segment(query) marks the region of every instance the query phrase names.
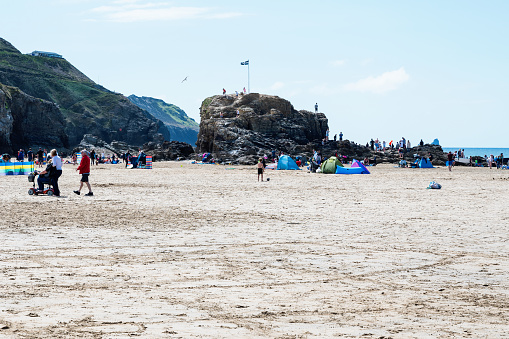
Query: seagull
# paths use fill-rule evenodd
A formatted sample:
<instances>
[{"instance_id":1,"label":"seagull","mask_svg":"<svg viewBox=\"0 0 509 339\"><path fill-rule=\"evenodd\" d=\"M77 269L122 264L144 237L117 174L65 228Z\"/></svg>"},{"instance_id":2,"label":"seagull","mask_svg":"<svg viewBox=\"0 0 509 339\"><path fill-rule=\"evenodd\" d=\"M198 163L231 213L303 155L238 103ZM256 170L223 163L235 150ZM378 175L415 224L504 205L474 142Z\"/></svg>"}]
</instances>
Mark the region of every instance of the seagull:
<instances>
[{"instance_id":1,"label":"seagull","mask_svg":"<svg viewBox=\"0 0 509 339\"><path fill-rule=\"evenodd\" d=\"M185 81L187 81L188 76L187 76L180 82L183 83Z\"/></svg>"}]
</instances>

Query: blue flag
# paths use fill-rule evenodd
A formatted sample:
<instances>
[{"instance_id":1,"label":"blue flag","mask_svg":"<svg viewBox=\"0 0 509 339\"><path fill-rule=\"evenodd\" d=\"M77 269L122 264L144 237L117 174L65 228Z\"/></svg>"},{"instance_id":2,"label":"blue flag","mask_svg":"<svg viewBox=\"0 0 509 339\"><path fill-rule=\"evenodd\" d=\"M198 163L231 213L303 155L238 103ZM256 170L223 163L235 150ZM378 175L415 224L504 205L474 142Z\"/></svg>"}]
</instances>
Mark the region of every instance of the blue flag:
<instances>
[{"instance_id":1,"label":"blue flag","mask_svg":"<svg viewBox=\"0 0 509 339\"><path fill-rule=\"evenodd\" d=\"M248 60L244 62L241 62L241 65L249 65L249 60Z\"/></svg>"}]
</instances>

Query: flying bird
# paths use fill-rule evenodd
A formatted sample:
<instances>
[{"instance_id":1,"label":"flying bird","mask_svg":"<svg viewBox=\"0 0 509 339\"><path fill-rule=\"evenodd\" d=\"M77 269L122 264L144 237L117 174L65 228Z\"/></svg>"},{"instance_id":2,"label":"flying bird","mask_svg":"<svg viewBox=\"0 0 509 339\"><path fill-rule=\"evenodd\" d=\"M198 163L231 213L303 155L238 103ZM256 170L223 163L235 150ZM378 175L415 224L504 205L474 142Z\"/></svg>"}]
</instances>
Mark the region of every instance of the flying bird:
<instances>
[{"instance_id":1,"label":"flying bird","mask_svg":"<svg viewBox=\"0 0 509 339\"><path fill-rule=\"evenodd\" d=\"M185 81L187 81L188 76L187 76L180 82L183 83Z\"/></svg>"}]
</instances>

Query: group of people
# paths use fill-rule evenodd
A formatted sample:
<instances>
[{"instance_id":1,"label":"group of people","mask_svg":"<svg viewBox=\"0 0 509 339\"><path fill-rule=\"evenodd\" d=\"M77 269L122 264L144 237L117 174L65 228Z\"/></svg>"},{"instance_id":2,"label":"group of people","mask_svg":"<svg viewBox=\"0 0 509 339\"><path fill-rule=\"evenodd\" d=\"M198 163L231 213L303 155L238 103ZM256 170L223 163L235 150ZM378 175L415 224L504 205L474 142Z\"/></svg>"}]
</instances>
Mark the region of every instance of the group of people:
<instances>
[{"instance_id":1,"label":"group of people","mask_svg":"<svg viewBox=\"0 0 509 339\"><path fill-rule=\"evenodd\" d=\"M329 141L330 133L329 129L327 129L325 133L325 137L323 138L322 139L322 146ZM343 139L343 134L341 131L338 136L338 134L336 134L334 135L333 140L335 142L344 140Z\"/></svg>"},{"instance_id":2,"label":"group of people","mask_svg":"<svg viewBox=\"0 0 509 339\"><path fill-rule=\"evenodd\" d=\"M18 151L16 159L21 162L26 158L28 161L37 163L39 168L45 169L39 172L35 171L38 176L37 181L39 192L44 192L44 185L49 184L53 186L53 195L58 196L61 194L58 181L62 174L62 167L63 161L56 149L53 149L49 152L45 149L40 148L35 154L30 147L26 153L22 148ZM86 184L89 190L87 196L92 196L93 194L88 178L90 171L90 165L92 161L88 156L88 152L84 150L81 151L82 157L81 163L76 169L82 176L80 182L80 188L73 192L79 195L84 184ZM10 160L10 156L6 154L1 157L6 162ZM75 153L71 158L75 159ZM44 163L46 163L46 167L44 167Z\"/></svg>"},{"instance_id":3,"label":"group of people","mask_svg":"<svg viewBox=\"0 0 509 339\"><path fill-rule=\"evenodd\" d=\"M25 152L25 150L21 149L17 152L16 160L20 162L26 161L25 160L25 159L29 162L35 162L38 166L39 168L43 168L45 162L47 162L51 157L50 153L48 153L47 148L43 150L40 146L38 151L34 153L32 150L32 148L28 148L28 151ZM9 159L11 159L10 155L4 158Z\"/></svg>"},{"instance_id":4,"label":"group of people","mask_svg":"<svg viewBox=\"0 0 509 339\"><path fill-rule=\"evenodd\" d=\"M489 157L486 155L484 156L485 160L487 163L490 169L495 165L497 169L498 169L502 168L504 157L502 152L500 155L495 157L492 153Z\"/></svg>"},{"instance_id":5,"label":"group of people","mask_svg":"<svg viewBox=\"0 0 509 339\"><path fill-rule=\"evenodd\" d=\"M241 94L246 94L247 92L245 86L242 91L239 93L236 89L235 94L237 98L239 95L239 94L243 95ZM223 88L222 92L223 96L226 96L227 94L225 88Z\"/></svg>"},{"instance_id":6,"label":"group of people","mask_svg":"<svg viewBox=\"0 0 509 339\"><path fill-rule=\"evenodd\" d=\"M44 191L44 184L51 184L53 187L53 191L55 196L60 196L60 192L58 184L58 180L62 173L62 160L55 149L52 149L46 159L47 163L46 167L43 171L38 173L39 175L38 179L37 179L39 191L42 192Z\"/></svg>"},{"instance_id":7,"label":"group of people","mask_svg":"<svg viewBox=\"0 0 509 339\"><path fill-rule=\"evenodd\" d=\"M91 150L90 155L91 165L108 164L115 164L119 162L118 158L114 153L110 155L106 155L105 153L101 153L101 154L95 152L95 150ZM73 165L77 164L77 153L74 152L71 156L71 162L69 163L75 164Z\"/></svg>"},{"instance_id":8,"label":"group of people","mask_svg":"<svg viewBox=\"0 0 509 339\"><path fill-rule=\"evenodd\" d=\"M399 140L399 141L395 142L392 140L387 144L385 140L381 141L378 138L374 139L372 138L367 144L366 142L366 147L369 147L371 150L376 151L384 151L388 148L392 149L397 148L400 152L401 153L405 153L407 149L413 148L412 147L411 142L403 137ZM424 145L422 138L419 144L422 146Z\"/></svg>"}]
</instances>

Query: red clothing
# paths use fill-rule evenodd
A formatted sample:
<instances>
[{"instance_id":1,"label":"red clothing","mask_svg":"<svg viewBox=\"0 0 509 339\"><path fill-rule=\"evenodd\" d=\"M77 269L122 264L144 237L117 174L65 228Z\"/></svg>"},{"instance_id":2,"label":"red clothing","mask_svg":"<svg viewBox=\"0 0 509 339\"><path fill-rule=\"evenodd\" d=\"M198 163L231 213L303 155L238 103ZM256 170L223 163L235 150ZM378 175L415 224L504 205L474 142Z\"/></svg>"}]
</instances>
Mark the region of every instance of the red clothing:
<instances>
[{"instance_id":1,"label":"red clothing","mask_svg":"<svg viewBox=\"0 0 509 339\"><path fill-rule=\"evenodd\" d=\"M90 172L90 158L86 155L85 154L82 158L80 163L77 169L79 170L79 174L89 174Z\"/></svg>"}]
</instances>

